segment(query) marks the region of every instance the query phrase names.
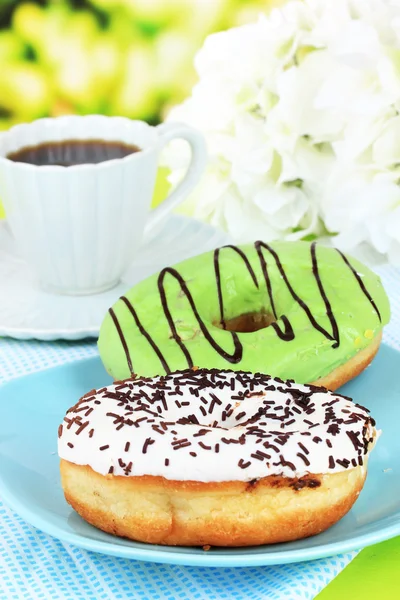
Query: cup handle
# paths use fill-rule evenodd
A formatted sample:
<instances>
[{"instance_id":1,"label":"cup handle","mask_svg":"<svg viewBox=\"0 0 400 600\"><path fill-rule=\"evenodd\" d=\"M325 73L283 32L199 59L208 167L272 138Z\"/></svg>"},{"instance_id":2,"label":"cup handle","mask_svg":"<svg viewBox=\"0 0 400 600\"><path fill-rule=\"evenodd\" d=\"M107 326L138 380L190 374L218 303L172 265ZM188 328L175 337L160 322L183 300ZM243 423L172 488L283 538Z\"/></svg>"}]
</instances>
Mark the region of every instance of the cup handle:
<instances>
[{"instance_id":1,"label":"cup handle","mask_svg":"<svg viewBox=\"0 0 400 600\"><path fill-rule=\"evenodd\" d=\"M191 150L191 160L187 171L183 179L179 184L176 189L169 194L163 202L151 211L146 225L144 234L147 236L163 217L181 203L189 194L199 181L205 169L207 162L207 152L205 138L199 131L184 124L171 122L159 125L156 128L159 138L159 151L172 140L176 138L180 138L185 140L189 143Z\"/></svg>"}]
</instances>

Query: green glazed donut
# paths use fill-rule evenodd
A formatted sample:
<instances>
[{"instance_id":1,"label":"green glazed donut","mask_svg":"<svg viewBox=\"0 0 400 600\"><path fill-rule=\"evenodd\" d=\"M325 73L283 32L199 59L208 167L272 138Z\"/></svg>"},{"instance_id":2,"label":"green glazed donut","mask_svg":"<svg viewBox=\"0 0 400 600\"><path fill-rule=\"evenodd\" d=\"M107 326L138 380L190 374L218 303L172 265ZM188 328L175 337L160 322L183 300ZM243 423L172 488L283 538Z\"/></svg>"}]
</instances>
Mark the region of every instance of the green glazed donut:
<instances>
[{"instance_id":1,"label":"green glazed donut","mask_svg":"<svg viewBox=\"0 0 400 600\"><path fill-rule=\"evenodd\" d=\"M383 326L388 323L390 316L389 302L379 277L358 261L343 254L339 250L308 242L279 242L268 244L259 241L249 245L223 247L187 260L173 267L168 267L136 285L116 302L103 320L98 344L101 358L108 373L115 379L123 379L135 374L142 376L154 376L194 367L215 368L268 373L272 376L304 383L315 382L343 365L380 337Z\"/></svg>"}]
</instances>

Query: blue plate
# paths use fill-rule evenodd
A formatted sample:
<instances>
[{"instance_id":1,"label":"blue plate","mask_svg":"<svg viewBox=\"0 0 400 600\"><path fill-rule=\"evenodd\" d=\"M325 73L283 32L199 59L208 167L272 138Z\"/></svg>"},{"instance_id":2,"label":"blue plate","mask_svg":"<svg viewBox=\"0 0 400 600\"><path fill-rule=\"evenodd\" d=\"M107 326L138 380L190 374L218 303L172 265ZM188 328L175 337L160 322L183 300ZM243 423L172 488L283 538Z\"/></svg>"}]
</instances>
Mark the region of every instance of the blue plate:
<instances>
[{"instance_id":1,"label":"blue plate","mask_svg":"<svg viewBox=\"0 0 400 600\"><path fill-rule=\"evenodd\" d=\"M400 534L400 386L398 376L400 369L400 353L386 346L382 346L372 366L356 379L343 387L341 391L370 409L383 433L371 457L366 485L354 507L339 523L320 535L303 540L278 545L232 549L213 548L207 552L196 548L166 547L133 542L108 535L84 522L65 502L59 478L57 447L57 430L66 410L86 391L110 383L99 358L80 361L15 380L0 388L0 493L6 503L28 522L51 535L64 541L97 552L146 561L201 566L249 566L278 564L315 559L364 547Z\"/></svg>"}]
</instances>

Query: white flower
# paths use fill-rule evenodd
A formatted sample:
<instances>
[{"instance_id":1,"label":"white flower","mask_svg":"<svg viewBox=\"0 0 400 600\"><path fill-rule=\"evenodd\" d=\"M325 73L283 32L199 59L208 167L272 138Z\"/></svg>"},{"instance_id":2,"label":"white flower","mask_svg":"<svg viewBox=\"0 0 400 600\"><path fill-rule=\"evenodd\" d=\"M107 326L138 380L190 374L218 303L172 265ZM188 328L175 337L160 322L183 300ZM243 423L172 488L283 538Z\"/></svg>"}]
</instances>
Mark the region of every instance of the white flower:
<instances>
[{"instance_id":1,"label":"white flower","mask_svg":"<svg viewBox=\"0 0 400 600\"><path fill-rule=\"evenodd\" d=\"M172 110L168 119L185 122L201 130L206 137L209 153L209 165L199 186L185 203L183 210L226 230L239 242L261 237L267 240L301 238L311 234L323 237L328 231L336 235L332 242L351 252L365 251L400 264L400 94L400 0L293 0L253 23L209 36L196 57L195 64L199 78L190 98ZM171 168L171 183L178 183L190 159L185 144L176 141L164 154L166 164Z\"/></svg>"},{"instance_id":2,"label":"white flower","mask_svg":"<svg viewBox=\"0 0 400 600\"><path fill-rule=\"evenodd\" d=\"M387 257L390 262L400 265L400 116L393 116L378 124L380 129L375 128L375 134L366 150L361 154L356 164L353 160L347 165L341 160L339 152L335 166L332 170L321 204L321 212L327 229L339 233L334 239L335 244L345 250L360 256L367 252L372 256L371 251L378 255Z\"/></svg>"},{"instance_id":3,"label":"white flower","mask_svg":"<svg viewBox=\"0 0 400 600\"><path fill-rule=\"evenodd\" d=\"M400 265L400 188L399 184L400 172L377 171L374 167L359 167L358 171L353 168L346 173L345 168L339 169L331 177L322 205L322 213L326 227L331 231L340 232L334 239L335 245L344 250L360 257L360 252L365 251L365 245L382 256L386 255L390 261Z\"/></svg>"},{"instance_id":4,"label":"white flower","mask_svg":"<svg viewBox=\"0 0 400 600\"><path fill-rule=\"evenodd\" d=\"M371 156L373 163L383 168L390 168L394 166L396 169L400 164L400 117L397 116L387 120L382 126L380 134L376 136L376 138L371 145L372 151L372 156Z\"/></svg>"}]
</instances>

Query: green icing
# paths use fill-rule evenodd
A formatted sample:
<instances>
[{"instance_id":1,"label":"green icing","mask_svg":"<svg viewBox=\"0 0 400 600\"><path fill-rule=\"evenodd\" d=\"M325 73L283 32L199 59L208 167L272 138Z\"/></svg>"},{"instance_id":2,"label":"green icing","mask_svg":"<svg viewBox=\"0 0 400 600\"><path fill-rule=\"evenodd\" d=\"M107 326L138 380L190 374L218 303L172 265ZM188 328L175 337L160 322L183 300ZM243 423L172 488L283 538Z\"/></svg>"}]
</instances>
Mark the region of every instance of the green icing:
<instances>
[{"instance_id":1,"label":"green icing","mask_svg":"<svg viewBox=\"0 0 400 600\"><path fill-rule=\"evenodd\" d=\"M135 374L152 376L186 368L192 364L199 367L241 370L266 373L284 379L291 378L300 383L315 381L347 361L371 342L390 318L389 301L378 276L357 260L346 256L349 265L336 249L314 245L315 258L313 262L312 245L306 242L276 242L258 252L254 244L238 247L249 261L249 266L234 248L228 246L220 249L217 262L212 251L177 264L174 268L183 279L192 298L192 304L176 277L167 269L135 285L126 295L127 302L120 298L103 320L98 344L101 357L107 371L117 380L130 377L129 361ZM276 324L251 332L234 334L216 325L221 323L215 264L219 267L224 322L243 314L263 312L278 317ZM290 341L281 338L277 329L287 333ZM166 311L162 305L160 293L165 292ZM220 352L206 338L211 335ZM335 322L338 330L339 344L334 334ZM228 362L227 355L234 356L235 362ZM194 304L199 314L197 319L193 308Z\"/></svg>"}]
</instances>

